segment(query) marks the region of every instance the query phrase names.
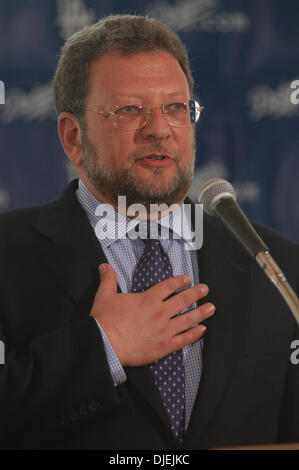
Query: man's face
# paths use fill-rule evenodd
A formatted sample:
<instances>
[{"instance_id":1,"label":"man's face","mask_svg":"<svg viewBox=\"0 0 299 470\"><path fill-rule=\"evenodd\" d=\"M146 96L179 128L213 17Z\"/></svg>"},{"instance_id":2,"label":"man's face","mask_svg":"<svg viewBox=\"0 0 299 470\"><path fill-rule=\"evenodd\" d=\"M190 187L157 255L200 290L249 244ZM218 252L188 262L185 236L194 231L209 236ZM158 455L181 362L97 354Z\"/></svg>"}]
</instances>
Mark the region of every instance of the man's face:
<instances>
[{"instance_id":1,"label":"man's face","mask_svg":"<svg viewBox=\"0 0 299 470\"><path fill-rule=\"evenodd\" d=\"M180 203L184 198L192 181L194 162L194 131L192 127L180 128L170 126L166 121L160 108L162 104L185 102L190 98L188 84L184 73L176 59L163 50L126 56L116 53L102 55L91 63L89 75L88 90L85 106L95 109L112 110L115 106L140 105L148 105L154 108L148 122L142 129L128 130L115 127L111 119L90 111L85 111L86 128L83 132L82 142L83 150L82 179L94 195L103 202L110 203L116 207L118 195L127 196L127 205L138 202L147 206L151 203Z\"/></svg>"}]
</instances>

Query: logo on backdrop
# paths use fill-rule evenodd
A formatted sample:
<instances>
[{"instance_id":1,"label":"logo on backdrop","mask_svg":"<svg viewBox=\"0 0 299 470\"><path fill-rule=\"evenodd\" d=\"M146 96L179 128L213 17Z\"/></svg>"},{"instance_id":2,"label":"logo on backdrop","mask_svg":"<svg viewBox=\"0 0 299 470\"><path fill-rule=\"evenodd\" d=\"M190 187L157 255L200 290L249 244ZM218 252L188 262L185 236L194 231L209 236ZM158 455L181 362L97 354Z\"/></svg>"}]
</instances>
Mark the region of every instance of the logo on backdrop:
<instances>
[{"instance_id":1,"label":"logo on backdrop","mask_svg":"<svg viewBox=\"0 0 299 470\"><path fill-rule=\"evenodd\" d=\"M51 82L48 83L34 86L28 93L20 88L11 88L6 93L6 105L1 116L1 122L7 124L19 119L23 119L26 121L31 121L35 120L42 121L49 118L56 119L56 113L54 105L54 96Z\"/></svg>"},{"instance_id":2,"label":"logo on backdrop","mask_svg":"<svg viewBox=\"0 0 299 470\"><path fill-rule=\"evenodd\" d=\"M236 32L240 33L248 30L250 25L250 20L248 15L242 12L217 11L221 3L217 0L179 0L174 4L170 4L163 1L156 2L148 11L149 15L154 17L170 26L176 31L182 31L186 32L197 31L202 31L212 33L223 33Z\"/></svg>"},{"instance_id":3,"label":"logo on backdrop","mask_svg":"<svg viewBox=\"0 0 299 470\"><path fill-rule=\"evenodd\" d=\"M266 117L277 119L285 117L292 117L298 114L298 108L293 105L299 103L299 80L294 80L291 84L291 88L296 88L290 97L290 82L288 81L279 84L277 88L273 88L266 84L261 84L257 85L248 92L247 101L249 108L249 118L254 121L257 121Z\"/></svg>"},{"instance_id":4,"label":"logo on backdrop","mask_svg":"<svg viewBox=\"0 0 299 470\"><path fill-rule=\"evenodd\" d=\"M214 178L220 178L232 180L233 176L230 173L230 169L220 160L212 160L196 168L192 184L188 193L189 197L195 202L197 201L199 192L202 185L207 179ZM232 183L236 192L238 202L242 204L247 203L255 203L261 200L261 187L256 181L252 181L233 181Z\"/></svg>"},{"instance_id":5,"label":"logo on backdrop","mask_svg":"<svg viewBox=\"0 0 299 470\"><path fill-rule=\"evenodd\" d=\"M75 32L80 30L96 21L96 14L94 10L86 7L83 0L57 0L57 16L56 23L60 29L60 37L66 38Z\"/></svg>"}]
</instances>

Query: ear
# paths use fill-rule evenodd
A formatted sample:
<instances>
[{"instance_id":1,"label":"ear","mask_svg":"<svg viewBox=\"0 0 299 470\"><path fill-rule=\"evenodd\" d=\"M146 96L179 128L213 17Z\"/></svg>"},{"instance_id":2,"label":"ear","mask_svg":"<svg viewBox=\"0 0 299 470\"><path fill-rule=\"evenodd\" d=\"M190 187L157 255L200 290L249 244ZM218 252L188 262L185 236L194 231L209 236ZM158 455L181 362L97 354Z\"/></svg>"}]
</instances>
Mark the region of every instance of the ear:
<instances>
[{"instance_id":1,"label":"ear","mask_svg":"<svg viewBox=\"0 0 299 470\"><path fill-rule=\"evenodd\" d=\"M81 132L78 119L71 113L67 112L64 112L59 115L58 120L58 132L61 143L66 154L72 163L76 166L80 166L83 158Z\"/></svg>"}]
</instances>

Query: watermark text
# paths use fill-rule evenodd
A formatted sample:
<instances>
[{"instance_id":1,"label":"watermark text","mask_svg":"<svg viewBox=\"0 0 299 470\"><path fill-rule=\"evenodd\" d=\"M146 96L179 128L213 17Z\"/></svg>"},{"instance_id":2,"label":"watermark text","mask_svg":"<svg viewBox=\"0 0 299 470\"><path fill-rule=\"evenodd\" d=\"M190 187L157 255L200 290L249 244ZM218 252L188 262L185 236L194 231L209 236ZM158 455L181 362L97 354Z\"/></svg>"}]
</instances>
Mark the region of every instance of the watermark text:
<instances>
[{"instance_id":1,"label":"watermark text","mask_svg":"<svg viewBox=\"0 0 299 470\"><path fill-rule=\"evenodd\" d=\"M292 81L290 86L292 90L293 89L295 90L291 93L290 100L292 104L297 105L299 102L299 80L295 80L293 81Z\"/></svg>"},{"instance_id":2,"label":"watermark text","mask_svg":"<svg viewBox=\"0 0 299 470\"><path fill-rule=\"evenodd\" d=\"M293 340L290 346L291 349L294 350L291 354L290 359L291 364L294 365L298 365L299 363L299 340Z\"/></svg>"},{"instance_id":3,"label":"watermark text","mask_svg":"<svg viewBox=\"0 0 299 470\"><path fill-rule=\"evenodd\" d=\"M4 82L0 80L0 104L5 104L5 87Z\"/></svg>"},{"instance_id":4,"label":"watermark text","mask_svg":"<svg viewBox=\"0 0 299 470\"><path fill-rule=\"evenodd\" d=\"M112 240L128 238L132 240L149 238L156 239L160 237L165 240L170 239L184 239L184 249L189 251L201 249L203 242L203 209L201 204L184 204L180 205L176 204L169 206L165 204L151 204L147 209L143 204L137 203L126 206L126 196L119 196L117 211L109 204L99 204L94 212L97 219L95 230L97 238L101 241L106 240ZM148 226L150 230L148 234Z\"/></svg>"},{"instance_id":5,"label":"watermark text","mask_svg":"<svg viewBox=\"0 0 299 470\"><path fill-rule=\"evenodd\" d=\"M5 363L5 346L3 342L3 341L0 340L0 365L6 364Z\"/></svg>"},{"instance_id":6,"label":"watermark text","mask_svg":"<svg viewBox=\"0 0 299 470\"><path fill-rule=\"evenodd\" d=\"M172 467L180 465L190 465L190 454L154 454L150 456L125 456L118 454L109 457L108 463L111 465L133 465L139 468L143 466L148 466L157 465L163 467Z\"/></svg>"}]
</instances>

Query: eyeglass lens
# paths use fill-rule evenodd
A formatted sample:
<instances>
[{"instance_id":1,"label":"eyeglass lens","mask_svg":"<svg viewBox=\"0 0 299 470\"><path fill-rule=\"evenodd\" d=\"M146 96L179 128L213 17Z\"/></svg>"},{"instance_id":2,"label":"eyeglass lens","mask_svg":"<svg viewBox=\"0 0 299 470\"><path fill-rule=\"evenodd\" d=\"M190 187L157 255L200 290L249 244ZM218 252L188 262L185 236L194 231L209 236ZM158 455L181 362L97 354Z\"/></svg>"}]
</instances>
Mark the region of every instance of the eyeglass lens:
<instances>
[{"instance_id":1,"label":"eyeglass lens","mask_svg":"<svg viewBox=\"0 0 299 470\"><path fill-rule=\"evenodd\" d=\"M114 114L118 127L128 129L136 129L144 127L150 118L152 113L152 108L148 106L136 106L130 105L118 109ZM162 111L168 124L175 127L187 127L191 126L190 111L188 103L175 103L173 104L165 105L162 107Z\"/></svg>"}]
</instances>

